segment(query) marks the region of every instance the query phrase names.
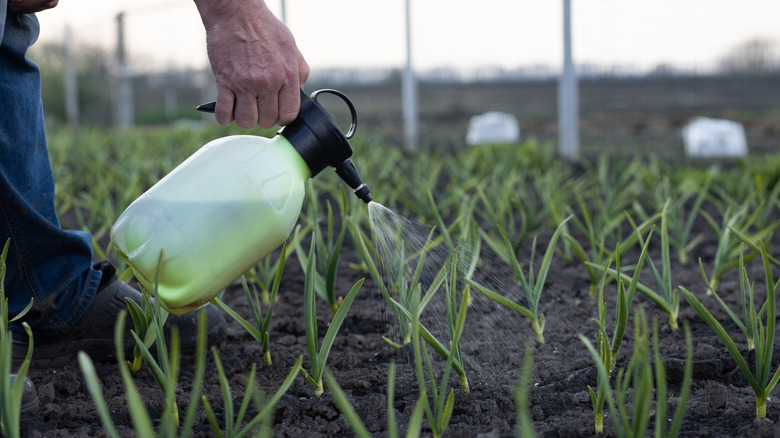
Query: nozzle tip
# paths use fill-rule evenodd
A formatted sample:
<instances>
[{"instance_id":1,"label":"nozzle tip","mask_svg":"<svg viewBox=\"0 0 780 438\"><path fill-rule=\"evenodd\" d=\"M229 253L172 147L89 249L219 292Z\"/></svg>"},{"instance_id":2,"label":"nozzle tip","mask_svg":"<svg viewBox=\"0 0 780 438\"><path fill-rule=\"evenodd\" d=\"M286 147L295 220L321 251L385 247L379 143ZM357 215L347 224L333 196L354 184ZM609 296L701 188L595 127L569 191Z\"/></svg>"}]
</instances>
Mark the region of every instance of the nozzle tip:
<instances>
[{"instance_id":1,"label":"nozzle tip","mask_svg":"<svg viewBox=\"0 0 780 438\"><path fill-rule=\"evenodd\" d=\"M365 203L368 203L372 201L372 194L371 196L370 190L366 184L362 184L354 191L355 195Z\"/></svg>"}]
</instances>

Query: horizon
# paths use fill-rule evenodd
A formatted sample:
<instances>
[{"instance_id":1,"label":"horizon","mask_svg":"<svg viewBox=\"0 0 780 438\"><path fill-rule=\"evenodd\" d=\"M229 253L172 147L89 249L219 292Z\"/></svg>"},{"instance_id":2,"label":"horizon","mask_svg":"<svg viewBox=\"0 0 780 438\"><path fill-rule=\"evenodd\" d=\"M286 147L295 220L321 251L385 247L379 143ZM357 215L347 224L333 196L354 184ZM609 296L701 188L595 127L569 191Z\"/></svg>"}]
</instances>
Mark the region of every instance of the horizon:
<instances>
[{"instance_id":1,"label":"horizon","mask_svg":"<svg viewBox=\"0 0 780 438\"><path fill-rule=\"evenodd\" d=\"M780 16L780 2L768 0L745 2L733 0L690 0L681 4L672 0L660 0L649 6L638 0L593 0L588 2L572 1L574 59L578 66L629 66L638 70L649 70L662 64L681 69L711 69L731 51L750 40L760 38L773 43L774 57L780 40L780 26L776 26L776 17ZM420 71L447 68L458 70L497 67L511 69L545 66L554 70L561 65L561 2L535 2L528 0L485 0L477 7L464 0L412 0L412 54L415 68ZM204 68L207 64L204 30L192 0L139 0L125 7L119 0L65 0L52 10L37 14L41 24L41 43L61 41L66 27L70 26L77 47L90 45L112 50L116 44L116 13L125 11L127 49L134 70L177 68ZM387 0L298 0L286 3L286 21L312 70L343 69L391 69L404 65L404 10L402 2ZM282 0L268 1L268 5L279 18Z\"/></svg>"}]
</instances>

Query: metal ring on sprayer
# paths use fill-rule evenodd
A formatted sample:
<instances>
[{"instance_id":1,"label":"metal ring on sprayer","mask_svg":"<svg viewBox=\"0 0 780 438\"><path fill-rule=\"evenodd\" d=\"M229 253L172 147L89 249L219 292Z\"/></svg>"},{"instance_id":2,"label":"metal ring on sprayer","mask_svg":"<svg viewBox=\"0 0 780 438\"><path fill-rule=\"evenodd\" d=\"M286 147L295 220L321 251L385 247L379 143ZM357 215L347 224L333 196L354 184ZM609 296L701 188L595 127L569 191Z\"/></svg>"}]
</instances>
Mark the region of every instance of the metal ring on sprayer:
<instances>
[{"instance_id":1,"label":"metal ring on sprayer","mask_svg":"<svg viewBox=\"0 0 780 438\"><path fill-rule=\"evenodd\" d=\"M320 89L312 93L310 97L313 101L317 102L317 96L322 93L326 93L335 95L341 98L347 105L350 111L352 120L350 127L348 131L345 135L345 138L348 139L352 138L356 130L357 119L357 115L356 110L353 104L349 98L343 93L337 90L333 89Z\"/></svg>"}]
</instances>

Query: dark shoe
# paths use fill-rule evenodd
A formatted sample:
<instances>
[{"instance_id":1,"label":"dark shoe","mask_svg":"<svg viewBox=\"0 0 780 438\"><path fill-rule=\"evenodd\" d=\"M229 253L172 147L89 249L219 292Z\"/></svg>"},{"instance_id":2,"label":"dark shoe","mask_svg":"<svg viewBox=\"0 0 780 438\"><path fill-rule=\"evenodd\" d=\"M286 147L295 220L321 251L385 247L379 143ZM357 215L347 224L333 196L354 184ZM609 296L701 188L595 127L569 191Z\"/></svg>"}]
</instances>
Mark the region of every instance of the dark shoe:
<instances>
[{"instance_id":1,"label":"dark shoe","mask_svg":"<svg viewBox=\"0 0 780 438\"><path fill-rule=\"evenodd\" d=\"M33 414L37 412L40 403L35 386L28 378L25 378L23 388L21 403L21 414ZM15 374L11 374L10 379L11 385L13 385L17 377Z\"/></svg>"},{"instance_id":2,"label":"dark shoe","mask_svg":"<svg viewBox=\"0 0 780 438\"><path fill-rule=\"evenodd\" d=\"M79 351L85 351L93 361L99 362L115 359L114 328L117 317L122 310L127 310L126 296L140 304L142 300L142 293L122 281L115 275L115 269L108 261L101 261L94 266L103 272L99 288L92 302L76 325L71 327L58 339L46 342L34 341L31 368L53 368L77 363L76 357ZM179 316L169 315L165 325L166 339L172 325L178 326L181 352L194 351L197 341L197 320L200 309L189 313ZM226 336L226 322L220 311L214 305L208 304L204 307L208 323L207 342L209 346L217 344ZM136 344L129 331L133 328L132 319L128 316L125 325L124 349L129 355ZM13 352L15 361L23 361L27 349L27 345L15 344Z\"/></svg>"}]
</instances>

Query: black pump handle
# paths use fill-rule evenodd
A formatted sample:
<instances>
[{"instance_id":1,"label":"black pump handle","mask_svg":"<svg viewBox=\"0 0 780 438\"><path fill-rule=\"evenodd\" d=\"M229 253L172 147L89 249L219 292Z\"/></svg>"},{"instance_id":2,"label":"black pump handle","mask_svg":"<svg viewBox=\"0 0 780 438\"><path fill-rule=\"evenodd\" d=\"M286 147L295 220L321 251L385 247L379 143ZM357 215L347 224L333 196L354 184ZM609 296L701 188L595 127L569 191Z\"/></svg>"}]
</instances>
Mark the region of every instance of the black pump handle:
<instances>
[{"instance_id":1,"label":"black pump handle","mask_svg":"<svg viewBox=\"0 0 780 438\"><path fill-rule=\"evenodd\" d=\"M335 95L341 98L347 105L351 114L351 124L349 129L345 136L346 140L352 138L356 130L357 118L357 113L352 101L343 93L334 89L322 89L312 92L311 99L318 103L317 98L318 94L326 93ZM216 104L216 100L211 102L205 103L197 106L196 110L209 113L214 113ZM301 99L307 97L301 89Z\"/></svg>"},{"instance_id":2,"label":"black pump handle","mask_svg":"<svg viewBox=\"0 0 780 438\"><path fill-rule=\"evenodd\" d=\"M351 124L349 129L345 136L346 139L349 139L353 137L356 130L357 118L357 113L355 108L353 104L349 98L343 93L337 90L333 89L321 89L313 92L311 95L312 100L318 103L317 98L319 94L326 93L335 95L341 98L347 105L350 111L351 115Z\"/></svg>"}]
</instances>

